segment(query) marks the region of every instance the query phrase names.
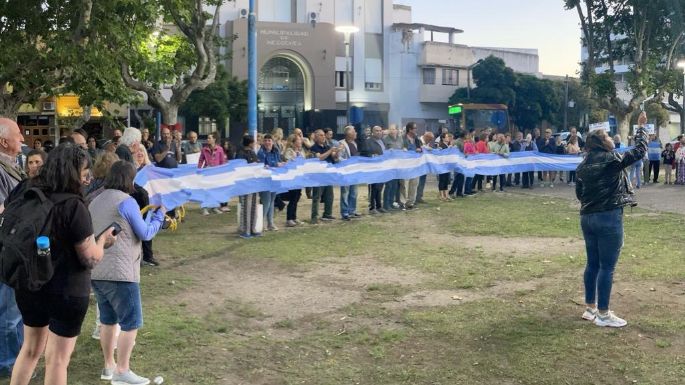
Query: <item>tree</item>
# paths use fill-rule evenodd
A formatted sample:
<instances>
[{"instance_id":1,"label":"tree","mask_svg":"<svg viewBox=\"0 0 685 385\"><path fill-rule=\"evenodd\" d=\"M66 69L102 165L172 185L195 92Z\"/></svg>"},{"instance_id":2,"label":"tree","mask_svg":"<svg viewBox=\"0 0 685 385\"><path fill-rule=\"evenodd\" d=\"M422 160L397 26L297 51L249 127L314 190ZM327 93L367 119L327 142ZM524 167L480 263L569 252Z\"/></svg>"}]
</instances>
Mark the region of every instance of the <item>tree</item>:
<instances>
[{"instance_id":1,"label":"tree","mask_svg":"<svg viewBox=\"0 0 685 385\"><path fill-rule=\"evenodd\" d=\"M172 125L177 124L178 109L193 91L203 89L214 81L217 69L217 52L223 40L217 35L220 9L225 0L120 0L97 2L86 0L93 5L92 29L97 35L99 42L114 57L121 79L128 88L145 93L149 104L161 111L163 124ZM171 95L167 100L162 89L168 88ZM206 12L204 7L214 7L213 14Z\"/></svg>"},{"instance_id":2,"label":"tree","mask_svg":"<svg viewBox=\"0 0 685 385\"><path fill-rule=\"evenodd\" d=\"M68 47L68 42L72 37L74 32L70 26L75 25L79 15L74 2L47 0L7 0L0 2L0 43L3 52L0 56L0 114L15 119L22 104L35 102L44 94L51 94L54 86L64 81L66 67L64 49Z\"/></svg>"},{"instance_id":3,"label":"tree","mask_svg":"<svg viewBox=\"0 0 685 385\"><path fill-rule=\"evenodd\" d=\"M582 78L589 87L600 108L608 109L618 120L621 133L624 137L628 135L630 128L630 114L651 96L658 96L665 85L664 80L670 77L661 75L669 70L669 64L672 60L674 51L682 45L683 33L681 0L564 0L566 8L575 10L579 16L583 33L583 39L588 55L582 71ZM615 68L613 64L624 60L631 62L629 75L627 81L630 98L627 102L620 99L614 81ZM595 68L603 65L607 67L605 73L595 74Z\"/></svg>"},{"instance_id":4,"label":"tree","mask_svg":"<svg viewBox=\"0 0 685 385\"><path fill-rule=\"evenodd\" d=\"M466 98L467 90L463 88L456 91L449 100L449 104L464 103L498 103L513 106L516 98L516 94L514 90L516 79L514 71L506 66L503 60L494 56L490 56L473 67L472 72L474 81L477 87L470 91L471 98Z\"/></svg>"},{"instance_id":5,"label":"tree","mask_svg":"<svg viewBox=\"0 0 685 385\"><path fill-rule=\"evenodd\" d=\"M207 117L216 120L219 130L225 129L225 122L227 118L233 121L240 122L246 120L247 112L247 81L240 81L236 78L231 76L224 70L223 66L218 67L216 81L203 90L195 90L184 103L180 107L179 113L187 118L191 118L196 119L200 117Z\"/></svg>"},{"instance_id":6,"label":"tree","mask_svg":"<svg viewBox=\"0 0 685 385\"><path fill-rule=\"evenodd\" d=\"M516 93L516 99L511 114L517 126L522 129L534 129L542 120L553 121L558 113L560 104L563 104L563 98L560 93L558 87L555 87L553 81L539 79L531 75L517 74L517 81L514 89Z\"/></svg>"},{"instance_id":7,"label":"tree","mask_svg":"<svg viewBox=\"0 0 685 385\"><path fill-rule=\"evenodd\" d=\"M521 129L533 129L544 120L561 125L560 119L563 119L563 95L565 83L541 79L525 74L517 74L511 68L507 67L502 59L490 56L474 67L473 72L474 79L477 86L470 92L471 98L467 98L467 90L463 88L457 89L449 100L449 104L464 103L495 103L507 105L514 124ZM587 98L583 98L583 91L579 88L569 87L569 96L577 98L582 108L587 108ZM580 121L580 111L576 116L576 122Z\"/></svg>"}]
</instances>

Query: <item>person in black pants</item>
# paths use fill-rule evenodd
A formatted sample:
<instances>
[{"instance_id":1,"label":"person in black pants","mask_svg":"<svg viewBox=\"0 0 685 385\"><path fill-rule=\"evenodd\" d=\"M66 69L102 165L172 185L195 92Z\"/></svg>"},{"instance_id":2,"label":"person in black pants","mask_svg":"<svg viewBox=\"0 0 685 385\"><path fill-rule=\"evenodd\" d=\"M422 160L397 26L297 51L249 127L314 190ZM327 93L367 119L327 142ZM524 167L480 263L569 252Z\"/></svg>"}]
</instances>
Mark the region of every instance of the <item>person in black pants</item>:
<instances>
[{"instance_id":1,"label":"person in black pants","mask_svg":"<svg viewBox=\"0 0 685 385\"><path fill-rule=\"evenodd\" d=\"M385 147L382 137L382 128L376 125L372 130L372 136L366 140L362 153L362 156L371 157L379 156L383 154ZM385 183L375 183L370 185L370 191L369 202L370 200L369 210L369 214L382 213L388 212L382 208L382 191Z\"/></svg>"}]
</instances>

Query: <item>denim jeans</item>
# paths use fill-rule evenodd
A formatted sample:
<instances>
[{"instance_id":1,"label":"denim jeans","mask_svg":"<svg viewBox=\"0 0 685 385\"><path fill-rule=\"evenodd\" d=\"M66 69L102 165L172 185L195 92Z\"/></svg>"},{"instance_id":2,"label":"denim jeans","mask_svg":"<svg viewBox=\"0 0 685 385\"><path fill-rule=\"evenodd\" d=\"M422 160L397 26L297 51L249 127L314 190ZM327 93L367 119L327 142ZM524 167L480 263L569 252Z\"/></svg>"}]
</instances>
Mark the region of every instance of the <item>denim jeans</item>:
<instances>
[{"instance_id":1,"label":"denim jeans","mask_svg":"<svg viewBox=\"0 0 685 385\"><path fill-rule=\"evenodd\" d=\"M100 323L106 325L112 325L119 324L122 331L130 331L142 328L143 324L142 304L139 283L133 282L92 280L92 288L97 300L97 305L100 315Z\"/></svg>"},{"instance_id":2,"label":"denim jeans","mask_svg":"<svg viewBox=\"0 0 685 385\"><path fill-rule=\"evenodd\" d=\"M581 215L581 226L586 244L587 262L584 274L585 296L586 304L592 304L597 303L598 310L603 311L609 310L609 306L614 270L617 263L624 240L623 223L623 208L618 208L613 210Z\"/></svg>"},{"instance_id":3,"label":"denim jeans","mask_svg":"<svg viewBox=\"0 0 685 385\"><path fill-rule=\"evenodd\" d=\"M349 186L340 186L340 208L342 217L350 217L356 213L357 199L357 185L353 185Z\"/></svg>"},{"instance_id":4,"label":"denim jeans","mask_svg":"<svg viewBox=\"0 0 685 385\"><path fill-rule=\"evenodd\" d=\"M395 197L397 190L399 187L399 180L392 180L385 183L383 194L383 208L386 210L391 210L392 206L395 201Z\"/></svg>"},{"instance_id":5,"label":"denim jeans","mask_svg":"<svg viewBox=\"0 0 685 385\"><path fill-rule=\"evenodd\" d=\"M419 179L416 196L416 202L422 201L422 200L424 193L425 184L426 184L427 175L422 175Z\"/></svg>"},{"instance_id":6,"label":"denim jeans","mask_svg":"<svg viewBox=\"0 0 685 385\"><path fill-rule=\"evenodd\" d=\"M259 192L260 200L263 206L263 212L264 224L268 226L274 226L274 204L277 194L278 193L272 192Z\"/></svg>"},{"instance_id":7,"label":"denim jeans","mask_svg":"<svg viewBox=\"0 0 685 385\"><path fill-rule=\"evenodd\" d=\"M0 374L8 374L15 362L23 342L23 324L21 314L17 306L13 289L5 284L0 283Z\"/></svg>"},{"instance_id":8,"label":"denim jeans","mask_svg":"<svg viewBox=\"0 0 685 385\"><path fill-rule=\"evenodd\" d=\"M639 161L630 166L630 172L629 176L631 183L634 178L636 179L636 183L635 186L639 188L641 185L641 175L643 163L642 161Z\"/></svg>"}]
</instances>

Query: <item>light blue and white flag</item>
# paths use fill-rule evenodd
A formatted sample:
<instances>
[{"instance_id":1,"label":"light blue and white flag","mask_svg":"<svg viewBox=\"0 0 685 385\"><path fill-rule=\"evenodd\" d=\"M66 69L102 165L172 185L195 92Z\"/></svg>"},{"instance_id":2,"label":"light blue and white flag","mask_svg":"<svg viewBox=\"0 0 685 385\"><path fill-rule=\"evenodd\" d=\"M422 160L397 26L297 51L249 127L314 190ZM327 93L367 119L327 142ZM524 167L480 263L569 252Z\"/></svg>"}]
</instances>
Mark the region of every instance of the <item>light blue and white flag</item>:
<instances>
[{"instance_id":1,"label":"light blue and white flag","mask_svg":"<svg viewBox=\"0 0 685 385\"><path fill-rule=\"evenodd\" d=\"M494 175L534 171L574 171L583 157L572 155L553 155L534 152L513 152L507 158L494 154L483 154L466 157L455 147L421 153L393 150L387 151L384 155L371 158L356 157L334 164L313 159L298 159L278 168L267 168L261 163L248 164L243 160L234 160L224 165L212 168L198 169L194 166L182 166L176 169L166 169L148 166L138 173L135 182L147 190L152 204L161 204L170 209L190 201L198 202L204 207L215 207L233 197L263 191L284 192L305 187L340 186L386 182L395 179L411 179L427 174L438 174L456 171L469 176L478 175Z\"/></svg>"}]
</instances>

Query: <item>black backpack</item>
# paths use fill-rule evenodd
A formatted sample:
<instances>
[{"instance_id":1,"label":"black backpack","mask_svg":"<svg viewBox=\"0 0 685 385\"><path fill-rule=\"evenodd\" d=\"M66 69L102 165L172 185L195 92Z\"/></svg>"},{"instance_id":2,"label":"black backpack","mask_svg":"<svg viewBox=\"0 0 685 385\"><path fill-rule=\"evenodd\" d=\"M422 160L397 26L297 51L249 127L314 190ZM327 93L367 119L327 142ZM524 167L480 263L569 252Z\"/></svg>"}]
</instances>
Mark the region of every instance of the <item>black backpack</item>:
<instances>
[{"instance_id":1,"label":"black backpack","mask_svg":"<svg viewBox=\"0 0 685 385\"><path fill-rule=\"evenodd\" d=\"M71 199L81 199L75 194L56 194L48 198L39 188L28 188L7 206L0 216L0 281L15 289L21 289L31 291L38 291L52 278L57 261L53 260L52 255L39 256L35 240L42 235L51 238L54 208L59 204Z\"/></svg>"}]
</instances>

